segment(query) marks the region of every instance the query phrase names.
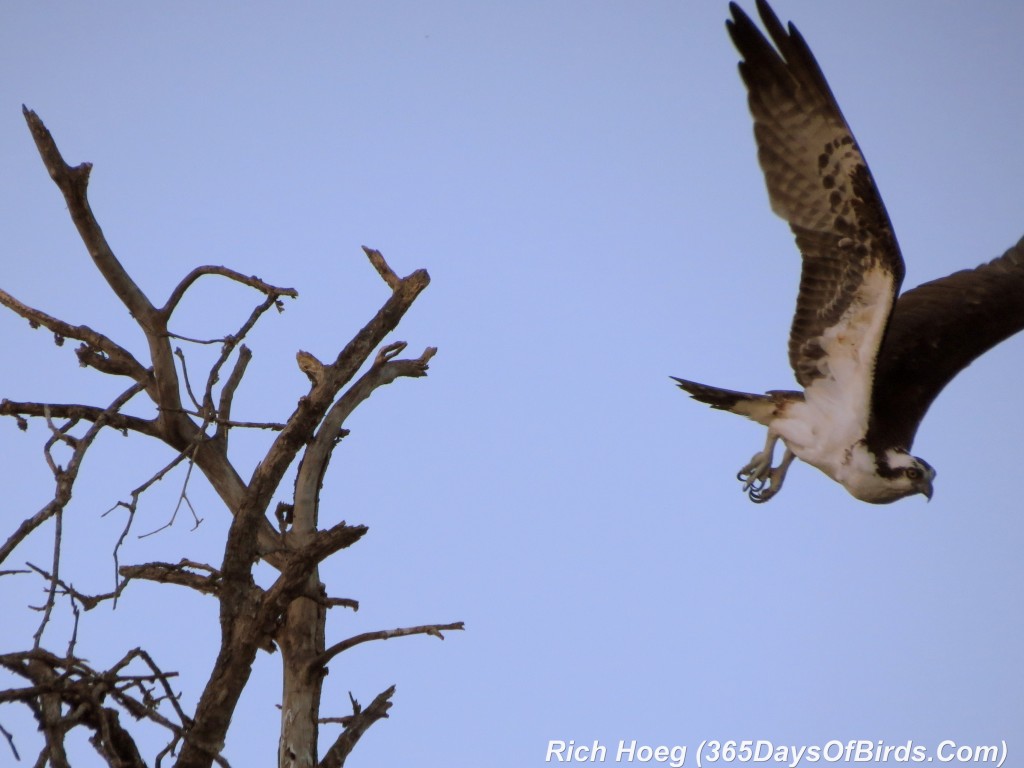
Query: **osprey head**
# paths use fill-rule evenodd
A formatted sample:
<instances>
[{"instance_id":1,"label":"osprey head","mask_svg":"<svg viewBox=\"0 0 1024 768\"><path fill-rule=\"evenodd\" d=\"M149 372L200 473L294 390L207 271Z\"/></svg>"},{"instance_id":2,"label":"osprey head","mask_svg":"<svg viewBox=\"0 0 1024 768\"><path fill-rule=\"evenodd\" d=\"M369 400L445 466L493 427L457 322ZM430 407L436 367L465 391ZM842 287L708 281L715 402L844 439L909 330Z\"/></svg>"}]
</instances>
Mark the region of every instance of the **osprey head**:
<instances>
[{"instance_id":1,"label":"osprey head","mask_svg":"<svg viewBox=\"0 0 1024 768\"><path fill-rule=\"evenodd\" d=\"M913 494L922 493L930 502L933 492L932 482L936 475L934 468L924 460L913 456L901 448L889 448L876 458L876 473L881 482L876 488L877 493L874 497L862 499L874 503L889 503Z\"/></svg>"},{"instance_id":2,"label":"osprey head","mask_svg":"<svg viewBox=\"0 0 1024 768\"><path fill-rule=\"evenodd\" d=\"M917 493L923 494L930 500L933 491L932 482L936 474L934 469L925 461L911 455L903 448L889 448L877 454L870 450L865 441L861 440L848 451L842 469L834 477L857 499L870 503L887 504Z\"/></svg>"}]
</instances>

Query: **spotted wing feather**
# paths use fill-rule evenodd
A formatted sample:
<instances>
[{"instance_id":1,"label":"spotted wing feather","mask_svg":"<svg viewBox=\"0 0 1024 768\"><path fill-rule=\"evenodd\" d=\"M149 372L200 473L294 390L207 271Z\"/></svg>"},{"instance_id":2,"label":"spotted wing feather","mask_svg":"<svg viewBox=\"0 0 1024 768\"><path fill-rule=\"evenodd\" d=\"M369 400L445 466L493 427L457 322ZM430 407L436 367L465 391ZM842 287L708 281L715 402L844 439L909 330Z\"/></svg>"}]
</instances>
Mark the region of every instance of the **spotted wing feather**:
<instances>
[{"instance_id":1,"label":"spotted wing feather","mask_svg":"<svg viewBox=\"0 0 1024 768\"><path fill-rule=\"evenodd\" d=\"M810 49L792 23L786 30L765 1L758 0L757 8L774 46L736 4L730 4L733 18L726 26L743 59L738 68L747 88L760 164L765 176L772 209L789 223L803 258L799 293L789 341L789 358L799 383L807 389L819 379L829 379L838 393L856 390L854 406L864 420L869 406L871 369L904 273L903 261L887 214L863 156ZM858 362L840 371L833 365L837 339L852 347Z\"/></svg>"}]
</instances>

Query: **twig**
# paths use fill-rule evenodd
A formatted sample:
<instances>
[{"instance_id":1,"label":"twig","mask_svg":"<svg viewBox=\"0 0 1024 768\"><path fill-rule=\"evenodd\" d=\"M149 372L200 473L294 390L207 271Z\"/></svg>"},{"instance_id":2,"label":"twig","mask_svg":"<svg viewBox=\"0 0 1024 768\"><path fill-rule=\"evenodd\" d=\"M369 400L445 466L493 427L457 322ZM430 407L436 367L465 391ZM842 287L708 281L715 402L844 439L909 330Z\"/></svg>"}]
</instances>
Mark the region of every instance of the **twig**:
<instances>
[{"instance_id":1,"label":"twig","mask_svg":"<svg viewBox=\"0 0 1024 768\"><path fill-rule=\"evenodd\" d=\"M226 428L238 428L261 429L280 431L285 428L286 424L279 422L265 422L241 421L230 419L224 419L218 416L213 416L206 421L206 424L213 423ZM199 419L203 419L203 414L199 411L188 409L179 409L177 412L193 416Z\"/></svg>"},{"instance_id":2,"label":"twig","mask_svg":"<svg viewBox=\"0 0 1024 768\"><path fill-rule=\"evenodd\" d=\"M43 406L43 414L52 432L52 437L45 443L44 454L54 476L56 488L53 501L44 508L48 515L55 518L52 576L41 622L34 636L34 647L39 648L44 631L52 614L58 583L62 536L63 510L71 498L73 486L86 451L104 426L108 415L117 411L143 388L143 384L137 382L114 400L104 413L100 415L81 438L75 438L67 433L78 422L74 418L58 429L53 423L48 409ZM58 441L66 442L73 450L66 470L54 462L50 453L51 447ZM33 528L27 528L23 523L0 551L0 563L13 549ZM29 520L34 521L39 518L38 514ZM37 525L45 518L40 518Z\"/></svg>"},{"instance_id":3,"label":"twig","mask_svg":"<svg viewBox=\"0 0 1024 768\"><path fill-rule=\"evenodd\" d=\"M164 477L187 457L189 450L193 450L194 446L190 444L187 448L181 451L178 455L141 485L131 492L129 502L119 501L102 515L107 515L115 509L122 507L128 511L128 518L112 552L114 563L114 574L115 584L118 584L119 564L119 551L131 528L136 514L140 497L153 485Z\"/></svg>"},{"instance_id":4,"label":"twig","mask_svg":"<svg viewBox=\"0 0 1024 768\"><path fill-rule=\"evenodd\" d=\"M227 337L220 354L209 373L204 397L204 404L212 410L213 402L212 390L219 378L220 371L234 349L247 335L262 315L272 306L277 306L279 301L277 292L272 292L261 304L254 308L247 319L235 334ZM239 379L244 372L245 364L240 370L235 370ZM236 381L233 386L237 388L238 382Z\"/></svg>"},{"instance_id":5,"label":"twig","mask_svg":"<svg viewBox=\"0 0 1024 768\"><path fill-rule=\"evenodd\" d=\"M75 600L71 599L71 605L73 616L73 626L66 652L66 656L70 658L74 656L74 652L77 642L80 617L81 613Z\"/></svg>"},{"instance_id":6,"label":"twig","mask_svg":"<svg viewBox=\"0 0 1024 768\"><path fill-rule=\"evenodd\" d=\"M194 521L193 531L197 529L202 522L202 518L199 518L187 494L187 490L193 467L194 467L194 452L197 448L193 448L193 457L190 458L178 500L171 517L168 522L154 530L139 536L140 539L148 537L173 526L177 515L183 503L187 506L193 517Z\"/></svg>"},{"instance_id":7,"label":"twig","mask_svg":"<svg viewBox=\"0 0 1024 768\"><path fill-rule=\"evenodd\" d=\"M216 423L220 426L231 428L260 429L264 430L279 431L283 430L286 425L279 422L262 422L244 421L217 419Z\"/></svg>"},{"instance_id":8,"label":"twig","mask_svg":"<svg viewBox=\"0 0 1024 768\"><path fill-rule=\"evenodd\" d=\"M120 583L115 591L104 594L92 596L80 592L71 585L56 577L51 573L29 562L26 565L47 580L56 583L60 589L62 594L69 596L74 601L78 601L86 611L91 610L104 601L117 598L126 586L125 582Z\"/></svg>"},{"instance_id":9,"label":"twig","mask_svg":"<svg viewBox=\"0 0 1024 768\"><path fill-rule=\"evenodd\" d=\"M0 733L5 737L16 760L20 762L20 756L17 750L12 734L5 729L1 724L0 726Z\"/></svg>"},{"instance_id":10,"label":"twig","mask_svg":"<svg viewBox=\"0 0 1024 768\"><path fill-rule=\"evenodd\" d=\"M53 499L34 515L21 523L18 528L0 548L0 564L6 559L18 544L40 525L62 509L70 500L74 483L82 460L86 451L100 431L119 410L125 404L143 389L143 385L137 382L120 395L104 410L95 415L92 425L82 438L78 439L67 469L55 474L56 488ZM40 405L40 415L44 415L47 411L48 406Z\"/></svg>"},{"instance_id":11,"label":"twig","mask_svg":"<svg viewBox=\"0 0 1024 768\"><path fill-rule=\"evenodd\" d=\"M175 672L165 673L159 668L148 652L140 648L135 648L127 653L120 662L110 669L110 673L116 673L127 666L130 662L136 658L140 659L151 671L155 679L165 691L165 700L170 702L178 717L183 728L191 727L192 721L181 708L177 697L171 689L168 678L179 675Z\"/></svg>"},{"instance_id":12,"label":"twig","mask_svg":"<svg viewBox=\"0 0 1024 768\"><path fill-rule=\"evenodd\" d=\"M78 424L78 418L69 419L62 427L57 427L53 422L48 409L44 404L44 416L47 426L51 432L51 436L44 445L44 455L51 471L57 479L64 472L63 468L54 461L50 450L59 442L64 442L74 451L77 447L77 439L68 435L68 431Z\"/></svg>"},{"instance_id":13,"label":"twig","mask_svg":"<svg viewBox=\"0 0 1024 768\"><path fill-rule=\"evenodd\" d=\"M221 443L222 450L226 452L229 428L233 426L242 426L243 422L233 423L229 421L233 402L233 398L248 365L252 358L252 352L244 344L239 347L238 356L230 375L221 390L220 398L217 410L217 425L213 439ZM281 424L278 428L283 429L285 425Z\"/></svg>"},{"instance_id":14,"label":"twig","mask_svg":"<svg viewBox=\"0 0 1024 768\"><path fill-rule=\"evenodd\" d=\"M0 548L0 562L4 561L10 554L30 533L52 517L61 506L60 502L55 499L48 502L36 513L23 521Z\"/></svg>"},{"instance_id":15,"label":"twig","mask_svg":"<svg viewBox=\"0 0 1024 768\"><path fill-rule=\"evenodd\" d=\"M33 636L34 640L33 648L38 649L41 644L41 639L52 614L52 610L55 604L59 570L61 549L62 533L63 508L59 508L54 516L55 522L53 551L52 558L52 576L49 580L49 585L46 602L42 609L43 616L39 626Z\"/></svg>"},{"instance_id":16,"label":"twig","mask_svg":"<svg viewBox=\"0 0 1024 768\"><path fill-rule=\"evenodd\" d=\"M203 408L193 393L189 379L187 370L187 366L184 355L180 347L174 348L174 354L181 362L182 375L184 382L187 394L197 410L201 412Z\"/></svg>"},{"instance_id":17,"label":"twig","mask_svg":"<svg viewBox=\"0 0 1024 768\"><path fill-rule=\"evenodd\" d=\"M201 339L187 336L177 333L168 331L167 334L168 338L174 339L198 345L209 346L216 344L223 344L229 341L229 337L224 337L208 339Z\"/></svg>"}]
</instances>

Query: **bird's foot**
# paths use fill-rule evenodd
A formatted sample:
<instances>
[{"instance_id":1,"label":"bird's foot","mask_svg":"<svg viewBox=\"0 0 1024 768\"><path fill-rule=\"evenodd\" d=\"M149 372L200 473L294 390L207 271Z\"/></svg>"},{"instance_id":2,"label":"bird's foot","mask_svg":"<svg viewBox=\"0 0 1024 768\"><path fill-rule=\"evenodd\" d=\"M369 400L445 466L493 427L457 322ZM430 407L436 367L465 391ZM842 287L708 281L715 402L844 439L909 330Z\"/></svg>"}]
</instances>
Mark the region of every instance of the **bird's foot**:
<instances>
[{"instance_id":1,"label":"bird's foot","mask_svg":"<svg viewBox=\"0 0 1024 768\"><path fill-rule=\"evenodd\" d=\"M749 463L738 472L737 477L743 484L743 489L747 494L749 499L755 503L763 503L768 501L780 491L786 474L790 464L793 460L793 455L788 449L779 466L771 467L772 453L765 450L754 455Z\"/></svg>"},{"instance_id":2,"label":"bird's foot","mask_svg":"<svg viewBox=\"0 0 1024 768\"><path fill-rule=\"evenodd\" d=\"M767 478L758 481L751 486L748 490L748 498L755 503L763 503L768 501L776 495L781 489L785 473L778 467L770 469Z\"/></svg>"},{"instance_id":3,"label":"bird's foot","mask_svg":"<svg viewBox=\"0 0 1024 768\"><path fill-rule=\"evenodd\" d=\"M772 455L766 451L762 451L755 454L747 465L741 468L737 474L737 479L743 483L743 491L748 492L755 488L760 489L770 478Z\"/></svg>"}]
</instances>

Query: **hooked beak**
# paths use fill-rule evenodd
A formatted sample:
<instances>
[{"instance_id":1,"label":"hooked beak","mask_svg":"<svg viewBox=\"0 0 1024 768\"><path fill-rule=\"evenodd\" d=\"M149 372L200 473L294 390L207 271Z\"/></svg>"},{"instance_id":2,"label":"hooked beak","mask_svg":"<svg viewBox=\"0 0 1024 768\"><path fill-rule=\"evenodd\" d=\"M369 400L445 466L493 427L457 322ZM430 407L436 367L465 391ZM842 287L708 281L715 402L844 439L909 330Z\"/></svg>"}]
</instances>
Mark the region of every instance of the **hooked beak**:
<instances>
[{"instance_id":1,"label":"hooked beak","mask_svg":"<svg viewBox=\"0 0 1024 768\"><path fill-rule=\"evenodd\" d=\"M931 480L927 479L923 484L921 488L920 493L926 496L927 501L930 502L932 498L933 494L933 486Z\"/></svg>"}]
</instances>

